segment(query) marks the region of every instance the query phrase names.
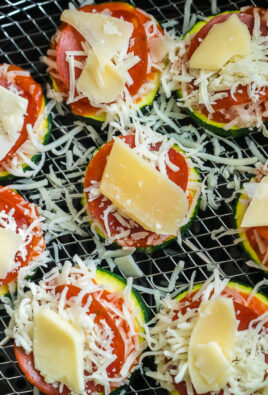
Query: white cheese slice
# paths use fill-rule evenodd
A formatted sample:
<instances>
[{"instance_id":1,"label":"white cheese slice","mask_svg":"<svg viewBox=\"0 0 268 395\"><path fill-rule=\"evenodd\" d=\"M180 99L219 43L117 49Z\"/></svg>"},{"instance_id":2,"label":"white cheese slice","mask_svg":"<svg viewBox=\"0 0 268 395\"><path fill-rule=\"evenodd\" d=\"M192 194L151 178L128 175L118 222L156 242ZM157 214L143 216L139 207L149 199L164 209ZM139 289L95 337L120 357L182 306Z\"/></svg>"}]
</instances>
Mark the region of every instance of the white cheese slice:
<instances>
[{"instance_id":1,"label":"white cheese slice","mask_svg":"<svg viewBox=\"0 0 268 395\"><path fill-rule=\"evenodd\" d=\"M201 377L198 377L199 380L203 378L203 387L207 382L210 386L217 382L221 382L225 383L225 372L229 370L230 363L227 359L222 351L221 347L214 341L207 344L197 344L193 349L193 358L195 361L195 369ZM217 388L217 389L221 389L222 385ZM206 390L203 391L206 392Z\"/></svg>"},{"instance_id":2,"label":"white cheese slice","mask_svg":"<svg viewBox=\"0 0 268 395\"><path fill-rule=\"evenodd\" d=\"M109 199L124 213L133 219L145 229L150 230L158 234L176 235L180 224L187 214L188 207L188 203L185 192L178 186L135 153L122 139L117 138L115 141L106 165L100 184L100 192Z\"/></svg>"},{"instance_id":3,"label":"white cheese slice","mask_svg":"<svg viewBox=\"0 0 268 395\"><path fill-rule=\"evenodd\" d=\"M229 376L231 363L235 344L236 320L234 307L231 299L223 298L219 298L212 301L202 303L200 307L199 313L193 330L190 339L188 355L188 361L191 380L196 391L201 394L212 391L217 391L227 384Z\"/></svg>"},{"instance_id":4,"label":"white cheese slice","mask_svg":"<svg viewBox=\"0 0 268 395\"><path fill-rule=\"evenodd\" d=\"M14 231L2 228L0 228L0 277L1 279L5 278L8 273L12 268L16 254L19 250L23 242L22 237Z\"/></svg>"},{"instance_id":5,"label":"white cheese slice","mask_svg":"<svg viewBox=\"0 0 268 395\"><path fill-rule=\"evenodd\" d=\"M243 227L251 227L264 226L268 226L268 176L265 176L258 185L257 189L244 215L241 225Z\"/></svg>"},{"instance_id":6,"label":"white cheese slice","mask_svg":"<svg viewBox=\"0 0 268 395\"><path fill-rule=\"evenodd\" d=\"M215 23L201 43L194 52L190 59L189 64L190 68L196 68L210 70L218 70L222 67L232 58L236 56L246 56L250 53L251 45L251 36L247 27L239 18L236 14L232 14L226 21L216 24Z\"/></svg>"},{"instance_id":7,"label":"white cheese slice","mask_svg":"<svg viewBox=\"0 0 268 395\"><path fill-rule=\"evenodd\" d=\"M98 13L88 13L76 10L65 10L61 16L61 21L68 23L76 29L85 39L93 50L102 68L114 57L115 53L123 48L128 48L129 43L133 30L133 24L117 18Z\"/></svg>"},{"instance_id":8,"label":"white cheese slice","mask_svg":"<svg viewBox=\"0 0 268 395\"><path fill-rule=\"evenodd\" d=\"M102 69L100 69L97 57L92 50L87 57L86 63L78 80L76 87L78 92L84 95L88 98L92 105L96 104L97 105L101 103L111 103L122 93L127 79L126 71L119 66L115 66L110 60Z\"/></svg>"},{"instance_id":9,"label":"white cheese slice","mask_svg":"<svg viewBox=\"0 0 268 395\"><path fill-rule=\"evenodd\" d=\"M50 384L58 382L65 384L75 393L79 394L83 393L85 385L84 380L83 345L83 336L81 332L64 319L57 313L44 306L35 314L33 322L33 351L35 368L40 371L46 382Z\"/></svg>"},{"instance_id":10,"label":"white cheese slice","mask_svg":"<svg viewBox=\"0 0 268 395\"><path fill-rule=\"evenodd\" d=\"M126 255L128 256L124 256L116 258L114 260L115 263L121 272L127 277L143 277L144 275L140 268L139 267L136 263L134 259L131 255Z\"/></svg>"},{"instance_id":11,"label":"white cheese slice","mask_svg":"<svg viewBox=\"0 0 268 395\"><path fill-rule=\"evenodd\" d=\"M14 135L17 132L21 130L24 122L24 116L26 113L28 104L28 100L12 92L6 88L0 86L0 117L4 131L10 135Z\"/></svg>"}]
</instances>

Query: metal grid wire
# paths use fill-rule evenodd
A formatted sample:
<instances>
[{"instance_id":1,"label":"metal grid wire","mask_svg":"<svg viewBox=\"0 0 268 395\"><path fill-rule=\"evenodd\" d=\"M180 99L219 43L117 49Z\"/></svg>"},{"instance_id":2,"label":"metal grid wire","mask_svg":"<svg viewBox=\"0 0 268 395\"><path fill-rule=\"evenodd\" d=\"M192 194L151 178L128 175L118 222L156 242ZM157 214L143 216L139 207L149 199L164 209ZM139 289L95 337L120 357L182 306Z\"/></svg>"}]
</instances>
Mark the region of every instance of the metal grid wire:
<instances>
[{"instance_id":1,"label":"metal grid wire","mask_svg":"<svg viewBox=\"0 0 268 395\"><path fill-rule=\"evenodd\" d=\"M206 265L208 261L217 264L223 275L228 276L235 280L254 285L263 278L262 272L248 267L245 263L247 258L240 247L234 244L234 236L228 236L214 242L211 238L211 232L221 226L232 227L233 205L224 201L218 211L208 207L205 212L199 211L198 216L185 237L181 248L175 243L169 247L149 254L134 254L135 260L139 265L145 276L135 281L137 284L150 287L167 284L171 274L180 259L185 260L185 267L179 278L179 285L189 282L194 269L196 272L195 282L205 281L211 274ZM40 62L39 58L46 53L51 37L60 23L59 18L63 9L68 8L69 1L41 0L37 1L25 0L0 0L0 63L4 62L18 65L30 71L32 75L44 88L49 80L45 65ZM0 348L0 395L17 394L33 394L33 389L20 371L14 355L12 341ZM180 32L182 26L185 0L146 0L131 0L132 4L141 8L154 15L160 23L166 22L171 19L179 21L176 27ZM73 234L58 238L60 246L59 257L61 262L72 257L76 253L83 258L92 254L95 248L95 244L91 236L83 237ZM41 180L52 165L56 175L66 180L65 186L72 188L74 193L82 193L81 177L69 180L62 164L65 160L65 156L56 156L49 152L42 173L35 177L36 181ZM154 381L139 374L137 378L128 390L127 394L155 394L159 395L166 393ZM53 119L52 140L55 140L73 127L74 116L70 114L63 117L54 112ZM251 4L267 8L268 1L218 0L218 12L236 9ZM211 14L211 8L210 1L193 0L192 10L202 16L207 16ZM251 138L266 158L268 153L268 140L264 138L260 132L252 132ZM228 181L221 176L217 193L223 200L232 193L226 188ZM88 148L94 143L84 130L76 137L76 141ZM0 341L5 337L4 330L8 323L8 318L2 310L0 316ZM239 138L235 141L243 150L245 156L252 157L244 138ZM151 310L155 307L153 298L147 295L143 295L146 303ZM58 204L67 211L64 199L59 199ZM30 200L33 192L22 194ZM80 5L77 1L71 1L76 7ZM49 245L48 247L53 257L53 248ZM229 148L229 155L234 154ZM90 231L86 224L84 229ZM79 209L79 201L75 202ZM184 123L192 122L188 119Z\"/></svg>"}]
</instances>

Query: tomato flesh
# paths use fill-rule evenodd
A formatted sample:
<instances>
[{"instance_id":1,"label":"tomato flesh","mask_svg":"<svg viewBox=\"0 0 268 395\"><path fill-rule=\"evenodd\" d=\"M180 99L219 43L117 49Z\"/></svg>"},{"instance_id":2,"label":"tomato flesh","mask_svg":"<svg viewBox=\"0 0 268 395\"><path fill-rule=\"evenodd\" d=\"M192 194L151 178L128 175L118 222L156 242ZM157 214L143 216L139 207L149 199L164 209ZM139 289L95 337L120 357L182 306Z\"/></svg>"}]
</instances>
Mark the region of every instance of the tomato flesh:
<instances>
[{"instance_id":1,"label":"tomato flesh","mask_svg":"<svg viewBox=\"0 0 268 395\"><path fill-rule=\"evenodd\" d=\"M86 172L85 181L85 189L90 186L92 181L100 181L105 168L107 158L111 151L114 141L110 141L101 148L92 159L89 164ZM173 172L171 169L167 168L167 173L168 177L185 191L188 183L188 166L183 156L177 151L171 148L169 152L169 159L181 169L177 172ZM169 236L163 235L158 235L152 232L148 231L148 236L136 241L131 235L134 233L145 231L143 227L137 224L137 226L131 228L131 232L129 236L125 238L121 241L117 241L119 245L124 245L139 248L143 248L148 246L148 238L154 235L154 246L162 243L169 238ZM96 199L90 202L89 199L89 192L86 193L89 211L93 214L94 218L105 228L103 217L104 210L112 203L108 199L103 202L103 194ZM109 213L108 218L109 227L112 237L119 233L118 229L123 227L114 215L113 213ZM133 149L135 146L135 135L129 135L121 138ZM158 150L159 146L150 148L153 150Z\"/></svg>"},{"instance_id":2,"label":"tomato flesh","mask_svg":"<svg viewBox=\"0 0 268 395\"><path fill-rule=\"evenodd\" d=\"M12 157L21 146L25 142L28 137L26 126L29 124L33 126L40 112L42 107L43 93L41 85L34 81L34 79L30 76L24 76L18 75L15 76L13 85L17 87L19 91L23 91L21 96L28 100L27 114L24 117L24 122L23 127L19 136L17 140L13 146L4 158L0 162L0 164L5 161ZM3 74L0 78L0 85L8 89L10 85L6 78ZM7 71L25 71L21 68L13 65L9 65Z\"/></svg>"},{"instance_id":3,"label":"tomato flesh","mask_svg":"<svg viewBox=\"0 0 268 395\"><path fill-rule=\"evenodd\" d=\"M242 296L246 301L250 295L245 293L232 290L233 300L236 318L239 322L238 329L240 331L247 330L251 322L266 311L268 310L268 307L262 302L255 297L251 301L248 306L242 304L235 301L235 295L237 294ZM202 301L198 300L193 302L192 299L197 291L196 291L189 295L188 295L181 300L180 303L189 302L179 310L184 314L188 308L195 309L199 307ZM188 395L186 384L183 380L183 382L177 383L173 382L174 386L180 395ZM228 292L228 286L225 290L222 296L229 297L231 296ZM200 395L193 389L193 395ZM223 390L219 391L219 395L223 395ZM211 391L207 393L202 395L211 395ZM238 300L241 298L237 295ZM177 316L175 313L174 320Z\"/></svg>"},{"instance_id":4,"label":"tomato flesh","mask_svg":"<svg viewBox=\"0 0 268 395\"><path fill-rule=\"evenodd\" d=\"M109 297L110 293L105 290L99 295L95 293L85 295L82 300L82 307L86 304L89 296L91 296L92 300L87 314L95 314L95 323L100 324L104 319L114 333L114 337L112 342L113 352L117 357L107 368L107 375L111 378L117 377L125 360L125 352L124 341L116 325L116 317L111 315L109 311L101 304L102 300L109 301ZM46 383L40 373L35 369L33 353L27 355L22 348L15 345L14 348L16 357L21 368L30 383L37 387L41 391L47 395L70 395L71 393L70 389L66 386L63 387L63 392L59 392L59 389L54 387L50 384ZM55 288L56 293L60 293L67 287L66 299L68 300L78 295L81 289L73 285L60 285ZM102 385L96 384L92 381L87 381L85 387L85 388L88 393L97 392L104 393L104 388ZM119 297L118 298L117 308L122 309L122 303ZM88 374L85 370L85 379Z\"/></svg>"},{"instance_id":5,"label":"tomato flesh","mask_svg":"<svg viewBox=\"0 0 268 395\"><path fill-rule=\"evenodd\" d=\"M9 212L13 209L15 210L13 216L17 224L17 228L21 228L23 226L29 227L38 217L38 213L36 208L31 204L23 199L20 195L9 189L5 189L4 187L0 187L0 211ZM39 224L34 227L31 233L32 235L32 240L28 243L26 247L27 251L27 255L24 261L21 256L15 255L15 261L18 267L8 273L4 279L0 279L0 286L7 284L12 281L16 279L18 270L22 267L27 265L30 261L37 257L43 251L45 247L45 242L41 233L41 225ZM33 206L36 217L34 219L32 212Z\"/></svg>"}]
</instances>

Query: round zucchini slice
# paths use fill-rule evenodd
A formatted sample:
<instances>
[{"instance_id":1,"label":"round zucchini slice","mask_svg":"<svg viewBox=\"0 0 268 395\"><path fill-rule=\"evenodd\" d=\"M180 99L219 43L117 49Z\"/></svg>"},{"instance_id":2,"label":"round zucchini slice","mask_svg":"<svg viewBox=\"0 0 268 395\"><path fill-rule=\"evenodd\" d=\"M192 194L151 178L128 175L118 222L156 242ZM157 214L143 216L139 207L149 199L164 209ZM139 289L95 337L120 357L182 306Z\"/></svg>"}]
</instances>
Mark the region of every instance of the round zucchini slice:
<instances>
[{"instance_id":1,"label":"round zucchini slice","mask_svg":"<svg viewBox=\"0 0 268 395\"><path fill-rule=\"evenodd\" d=\"M114 367L112 369L117 375L120 370L121 364L125 361L128 356L124 354L124 349L119 350L120 346L119 341L122 341L124 335L120 331L116 331L117 322L114 321L118 313L113 309L115 308L123 311L121 304L122 293L126 286L126 282L122 277L99 267L96 271L93 282L94 286L89 294L85 294L82 303L83 307L87 302L87 296L92 295L91 302L88 307L88 313L95 316L94 321L101 324L104 319L106 324L114 333L114 344L117 348L114 352L117 358L112 363ZM46 383L40 372L35 369L33 353L27 354L22 347L15 345L15 354L21 369L32 384L45 394L53 395L68 394L72 391L65 385L62 392L52 384ZM134 324L134 330L138 335L140 344L140 353L144 339L140 334L145 332L143 325L149 320L150 316L149 310L136 290L133 289L128 300L131 312L135 315ZM62 284L56 287L56 293L66 292L65 297L69 299L78 295L81 289L73 284L74 279L73 276L70 285ZM129 376L126 380L126 384L114 389L111 393L115 395L120 393L129 386L137 372L133 367L138 362L135 360L128 371ZM104 394L101 392L102 384L93 382L87 383L86 392L93 393ZM116 299L110 310L107 304L111 300L109 295L114 293ZM101 292L98 297L94 297L96 290L96 285L103 286ZM123 324L120 324L123 332L128 329L122 329ZM106 305L102 306L102 300ZM114 377L110 371L111 377ZM67 293L65 290L67 286Z\"/></svg>"},{"instance_id":2,"label":"round zucchini slice","mask_svg":"<svg viewBox=\"0 0 268 395\"><path fill-rule=\"evenodd\" d=\"M153 69L147 73L149 47L147 35L145 29L144 24L151 20L151 17L132 5L121 2L106 2L101 4L87 5L80 8L78 10L87 13L96 12L100 13L104 10L108 9L113 17L118 18L122 17L124 20L133 24L134 28L132 35L133 40L131 42L129 51L140 58L139 62L128 70L133 82L128 88L129 94L134 98L134 102L139 109L152 103L158 90L160 83L160 71ZM85 41L75 28L65 23L59 27L56 33L52 38L50 52L48 52L47 62L53 87L57 91L62 93L65 99L69 97L70 83L69 65L66 59L65 51L83 51L82 42ZM71 111L76 115L85 118L89 118L94 121L100 122L104 122L106 118L106 111L93 106L90 102L88 98L85 97L71 103L70 104ZM75 69L75 78L78 79L82 69ZM156 22L159 33L164 33L159 24ZM86 59L84 55L77 58L80 62Z\"/></svg>"},{"instance_id":3,"label":"round zucchini slice","mask_svg":"<svg viewBox=\"0 0 268 395\"><path fill-rule=\"evenodd\" d=\"M95 151L86 171L85 182L84 186L85 192L85 196L82 200L82 204L87 206L89 215L92 220L91 224L94 223L94 228L101 238L106 239L109 243L109 238L105 229L105 223L103 219L103 214L105 210L111 202L108 199L103 205L103 195L98 195L96 199L91 199L90 194L90 186L101 180L105 167L107 157L112 149L113 140ZM175 144L172 148L175 152L174 159L176 163L176 160L181 161L181 165L177 165L182 171L182 178L173 179L174 182L185 190L189 205L186 223L179 229L182 236L188 229L195 218L199 207L200 199L200 185L201 179L199 173L193 166L189 168L188 163L192 163L190 159L186 162L183 152ZM158 249L166 246L170 243L176 240L176 236L158 235L153 232L145 230L142 226L136 223L135 226L130 226L130 233L127 237L114 241L114 245L118 247L135 247L137 252L145 252L150 253ZM113 237L117 235L116 227L122 227L113 214L109 219L109 224ZM135 141L134 135L130 135L122 137L125 142L132 147ZM146 235L137 240L132 234L142 233L146 231ZM131 224L132 220L124 218Z\"/></svg>"},{"instance_id":4,"label":"round zucchini slice","mask_svg":"<svg viewBox=\"0 0 268 395\"><path fill-rule=\"evenodd\" d=\"M39 143L43 145L49 144L48 143L50 139L52 127L52 119L51 114L48 114L48 116L43 118L36 132L36 136ZM16 177L8 171L4 170L0 164L0 182L3 183L15 177ZM26 154L33 163L38 163L40 159L41 154L33 147L32 150L32 154ZM32 169L25 163L22 163L20 166L23 170L25 172ZM44 110L46 103L44 96L42 106L40 113Z\"/></svg>"},{"instance_id":5,"label":"round zucchini slice","mask_svg":"<svg viewBox=\"0 0 268 395\"><path fill-rule=\"evenodd\" d=\"M185 106L185 110L188 114L197 124L206 129L217 135L224 137L234 137L234 138L246 135L250 133L255 127L254 125L248 127L238 126L234 126L228 129L224 129L226 124L227 123L209 119L207 115L195 109L191 109ZM209 16L207 21L200 21L195 24L189 32L184 35L184 39L187 36L192 36L200 32L200 30L206 26L211 20L215 18L217 22L218 18L219 19L218 23L223 22L225 14L241 13L241 11L238 10L234 11L227 11L217 15L213 16ZM243 11L242 14L244 18L243 22L248 26L249 30L253 29L252 28L252 21L249 17L253 18L254 7L250 7L243 15ZM182 92L178 89L177 94L180 99L184 99L183 98ZM258 9L261 15L266 10L262 9ZM265 95L265 100L268 96L268 90ZM263 123L267 124L266 119ZM232 105L235 105L235 100ZM207 35L207 32L203 34ZM193 50L191 54L195 51Z\"/></svg>"},{"instance_id":6,"label":"round zucchini slice","mask_svg":"<svg viewBox=\"0 0 268 395\"><path fill-rule=\"evenodd\" d=\"M251 300L246 305L246 302L254 289L249 286L235 282L230 281L222 293L221 296L233 299L236 317L239 322L238 330L242 331L248 328L249 324L255 319L268 311L268 297L260 292L255 293ZM205 283L201 283L193 286L191 293L189 295L189 289L178 294L174 299L180 303L179 312L181 308L183 312L182 315L186 313L188 308L192 308L194 309L198 308L201 302L201 297L197 300L193 301L192 298L202 287ZM167 392L171 395L186 395L188 394L185 382L175 384L176 388L172 391ZM168 317L168 323L174 317ZM185 301L187 304L183 305ZM207 394L210 395L211 391Z\"/></svg>"}]
</instances>

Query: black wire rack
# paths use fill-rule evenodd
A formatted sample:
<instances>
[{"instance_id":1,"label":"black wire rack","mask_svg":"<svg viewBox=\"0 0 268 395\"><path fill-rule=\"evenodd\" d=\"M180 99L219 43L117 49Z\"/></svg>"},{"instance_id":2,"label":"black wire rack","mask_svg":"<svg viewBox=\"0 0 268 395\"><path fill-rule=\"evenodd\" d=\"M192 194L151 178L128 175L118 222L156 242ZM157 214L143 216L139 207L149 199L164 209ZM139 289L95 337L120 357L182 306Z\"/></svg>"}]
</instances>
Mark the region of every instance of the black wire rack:
<instances>
[{"instance_id":1,"label":"black wire rack","mask_svg":"<svg viewBox=\"0 0 268 395\"><path fill-rule=\"evenodd\" d=\"M223 201L219 209L215 210L209 206L203 213L200 209L196 219L187 233L181 247L175 243L169 247L149 254L134 254L134 258L144 274L143 278L135 280L136 284L148 287L167 284L173 271L179 260L185 260L185 266L179 278L178 284L188 284L194 270L196 272L195 282L205 281L212 273L207 267L208 261L218 266L222 275L252 285L263 279L263 273L246 265L247 257L239 246L234 243L234 236L227 236L218 240L211 240L211 232L221 226L229 228L233 226L233 215L234 203L227 203L225 199L232 193L227 188L228 181L222 175L216 193ZM60 13L70 5L68 1L41 0L37 1L27 0L0 0L0 63L16 64L28 70L31 74L45 89L49 79L45 66L40 60L41 55L45 55L50 43L50 39L60 24ZM13 350L13 345L11 341L0 348L0 395L22 394L33 395L33 389L19 369ZM175 27L180 33L182 28L185 1L179 0L134 0L132 4L152 14L161 24L172 19L178 21ZM88 238L72 234L59 237L57 242L60 246L59 259L62 263L65 259L71 259L76 254L84 258L95 253L95 244L86 223L83 228L88 232ZM45 164L39 175L35 177L35 181L44 179L51 165L56 175L65 181L65 187L78 194L82 192L81 176L70 180L64 167L65 156L56 156L48 151ZM127 394L166 394L164 390L151 379L139 373L132 385L128 389ZM53 116L52 140L55 140L72 128L75 118L71 113L61 117L55 109ZM218 12L237 9L247 5L253 5L267 8L268 1L217 0ZM211 16L211 1L193 0L192 11L201 16ZM268 139L256 130L249 137L256 144L263 155L268 158ZM96 144L84 129L76 138L76 142L87 148ZM5 336L4 331L9 321L8 316L1 309L0 314L0 342ZM235 141L243 150L244 156L252 156L244 138L239 138ZM154 310L156 301L149 295L143 294L145 302L150 309ZM67 211L64 196L56 202ZM32 201L31 197L35 192L21 193L27 199ZM53 258L54 254L53 246L49 244L48 247ZM71 1L75 7L81 6L78 1ZM74 203L79 208L80 202L78 198ZM47 190L54 189L50 183ZM229 148L229 155L235 153ZM189 118L186 123L192 123ZM107 267L104 261L102 267Z\"/></svg>"}]
</instances>

